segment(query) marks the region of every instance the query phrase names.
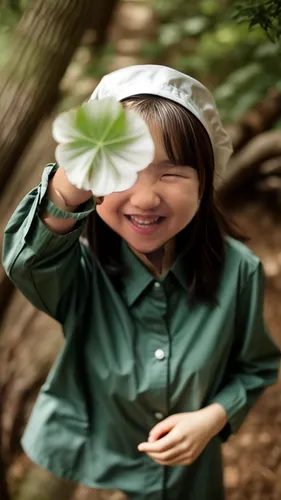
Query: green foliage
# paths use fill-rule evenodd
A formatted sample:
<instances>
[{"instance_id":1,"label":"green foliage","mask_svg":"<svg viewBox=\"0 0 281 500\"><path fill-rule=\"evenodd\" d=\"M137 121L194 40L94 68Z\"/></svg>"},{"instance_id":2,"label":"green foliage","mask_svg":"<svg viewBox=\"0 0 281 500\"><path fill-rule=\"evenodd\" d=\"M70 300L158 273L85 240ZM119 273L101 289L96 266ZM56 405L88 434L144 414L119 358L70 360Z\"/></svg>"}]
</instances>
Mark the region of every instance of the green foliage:
<instances>
[{"instance_id":1,"label":"green foliage","mask_svg":"<svg viewBox=\"0 0 281 500\"><path fill-rule=\"evenodd\" d=\"M113 62L114 54L114 45L109 41L95 56L92 64L90 64L86 71L86 75L93 77L97 79L100 79L107 73L109 65Z\"/></svg>"},{"instance_id":2,"label":"green foliage","mask_svg":"<svg viewBox=\"0 0 281 500\"><path fill-rule=\"evenodd\" d=\"M30 0L0 0L0 66L4 64L6 60L10 57L8 49L5 49L5 47L9 47L9 43L11 35L17 24L24 10L30 2Z\"/></svg>"},{"instance_id":3,"label":"green foliage","mask_svg":"<svg viewBox=\"0 0 281 500\"><path fill-rule=\"evenodd\" d=\"M239 0L235 5L233 15L233 19L238 20L238 22L248 22L250 29L260 25L265 32L270 41L277 42L281 37L281 4L280 0L250 0L244 1Z\"/></svg>"},{"instance_id":4,"label":"green foliage","mask_svg":"<svg viewBox=\"0 0 281 500\"><path fill-rule=\"evenodd\" d=\"M214 94L219 107L224 121L233 121L263 98L270 88L275 88L281 92L281 77L278 73L278 66L276 65L280 56L280 46L269 43L259 44L253 51L252 56L252 60L243 66L233 71L225 78L224 82L215 89Z\"/></svg>"},{"instance_id":5,"label":"green foliage","mask_svg":"<svg viewBox=\"0 0 281 500\"><path fill-rule=\"evenodd\" d=\"M23 12L30 2L30 0L0 0L0 30L7 29L5 30L14 28Z\"/></svg>"},{"instance_id":6,"label":"green foliage","mask_svg":"<svg viewBox=\"0 0 281 500\"><path fill-rule=\"evenodd\" d=\"M270 87L281 88L280 59L281 42L277 36L281 29L280 13L281 9L281 0L241 0L234 5L232 0L195 0L191 3L181 0L150 0L157 13L158 23L157 41L144 45L143 54L154 61L172 66L197 78L213 89L220 112L225 123L234 120L262 98ZM275 42L271 43L269 39Z\"/></svg>"}]
</instances>

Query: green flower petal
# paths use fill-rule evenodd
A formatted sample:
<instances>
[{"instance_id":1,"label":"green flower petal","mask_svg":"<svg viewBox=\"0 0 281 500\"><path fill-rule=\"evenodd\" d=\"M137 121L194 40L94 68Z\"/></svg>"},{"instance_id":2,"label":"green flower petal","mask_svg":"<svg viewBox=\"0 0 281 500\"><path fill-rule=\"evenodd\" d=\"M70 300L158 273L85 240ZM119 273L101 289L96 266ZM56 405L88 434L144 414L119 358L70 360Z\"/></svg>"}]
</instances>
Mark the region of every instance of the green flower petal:
<instances>
[{"instance_id":1,"label":"green flower petal","mask_svg":"<svg viewBox=\"0 0 281 500\"><path fill-rule=\"evenodd\" d=\"M56 150L56 158L58 163L65 171L70 182L79 188L90 190L97 196L105 195L115 191L120 191L131 188L137 179L137 172L147 167L154 157L154 144L146 124L136 112L123 107L116 99L106 99L89 101L78 108L62 114L55 120L53 128L53 135L56 140L61 143Z\"/></svg>"},{"instance_id":2,"label":"green flower petal","mask_svg":"<svg viewBox=\"0 0 281 500\"><path fill-rule=\"evenodd\" d=\"M93 160L93 151L83 148L73 147L72 143L67 143L65 144L61 144L56 148L55 155L57 163L64 169L67 175L69 182L75 186L80 189L91 190L91 187L88 181L88 177L89 167ZM79 170L77 173L77 165L79 165Z\"/></svg>"},{"instance_id":3,"label":"green flower petal","mask_svg":"<svg viewBox=\"0 0 281 500\"><path fill-rule=\"evenodd\" d=\"M76 119L77 111L74 109L60 114L55 120L53 124L52 130L52 134L57 143L62 143L71 142L79 138L83 139L83 135L81 134L81 130L77 128L76 123Z\"/></svg>"}]
</instances>

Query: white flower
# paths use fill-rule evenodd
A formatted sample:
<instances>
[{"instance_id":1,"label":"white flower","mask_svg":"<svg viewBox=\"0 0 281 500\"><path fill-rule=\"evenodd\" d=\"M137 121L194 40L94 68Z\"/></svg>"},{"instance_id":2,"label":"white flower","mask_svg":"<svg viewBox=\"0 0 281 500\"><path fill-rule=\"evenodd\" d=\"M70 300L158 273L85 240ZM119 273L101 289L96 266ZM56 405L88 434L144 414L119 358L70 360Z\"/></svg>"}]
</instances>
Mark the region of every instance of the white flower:
<instances>
[{"instance_id":1,"label":"white flower","mask_svg":"<svg viewBox=\"0 0 281 500\"><path fill-rule=\"evenodd\" d=\"M137 179L137 173L145 168L152 162L154 155L154 143L146 123L135 111L125 108L114 97L98 100L93 100L83 104L79 107L63 113L56 118L53 124L53 137L59 144L56 149L55 155L58 163L65 171L69 181L78 188L92 191L95 196L103 196L111 193L128 189L134 185Z\"/></svg>"}]
</instances>

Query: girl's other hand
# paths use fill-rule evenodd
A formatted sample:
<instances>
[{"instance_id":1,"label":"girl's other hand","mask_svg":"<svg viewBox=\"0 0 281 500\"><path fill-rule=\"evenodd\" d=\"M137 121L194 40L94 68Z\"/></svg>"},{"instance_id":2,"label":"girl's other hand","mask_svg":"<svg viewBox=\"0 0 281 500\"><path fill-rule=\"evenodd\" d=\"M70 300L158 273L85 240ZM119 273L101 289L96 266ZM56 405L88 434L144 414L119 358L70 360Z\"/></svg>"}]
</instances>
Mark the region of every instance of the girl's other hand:
<instances>
[{"instance_id":1,"label":"girl's other hand","mask_svg":"<svg viewBox=\"0 0 281 500\"><path fill-rule=\"evenodd\" d=\"M210 440L224 427L227 422L227 417L225 411L220 404L215 403L203 409L193 412L181 413L172 415L159 423L150 431L148 441L141 443L138 447L139 451L143 451L152 459L161 465L167 465L171 466L180 465L189 465L195 461L202 452Z\"/></svg>"}]
</instances>

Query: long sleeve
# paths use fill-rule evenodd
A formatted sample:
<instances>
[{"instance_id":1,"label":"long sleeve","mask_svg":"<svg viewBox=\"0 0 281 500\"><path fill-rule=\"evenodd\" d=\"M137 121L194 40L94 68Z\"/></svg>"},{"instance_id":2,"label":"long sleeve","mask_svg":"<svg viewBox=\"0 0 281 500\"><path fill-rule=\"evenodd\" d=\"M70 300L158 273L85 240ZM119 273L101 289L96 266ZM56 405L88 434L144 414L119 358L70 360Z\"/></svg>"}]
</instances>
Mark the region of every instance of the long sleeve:
<instances>
[{"instance_id":1,"label":"long sleeve","mask_svg":"<svg viewBox=\"0 0 281 500\"><path fill-rule=\"evenodd\" d=\"M78 241L83 230L85 218L95 207L93 200L84 205L84 210L71 214L58 210L46 199L46 195L49 179L54 173L57 168L55 164L50 164L44 170L41 183L29 193L25 197L17 208L9 221L5 230L3 249L3 265L9 277L27 298L38 308L58 320L63 322L63 308L67 303L73 290L78 287L86 293L89 276L89 260L87 249ZM63 235L54 234L41 220L38 214L40 207L48 205L53 213L60 212L59 216L67 218L72 217L78 221L74 230L67 234Z\"/></svg>"},{"instance_id":2,"label":"long sleeve","mask_svg":"<svg viewBox=\"0 0 281 500\"><path fill-rule=\"evenodd\" d=\"M280 352L268 334L264 324L263 313L264 291L264 272L260 262L239 294L237 312L236 336L227 368L225 378L219 391L211 402L216 402L222 405L228 416L228 423L221 433L222 440L227 439L228 435L237 431L244 420L248 412L266 387L277 382L280 365Z\"/></svg>"}]
</instances>

